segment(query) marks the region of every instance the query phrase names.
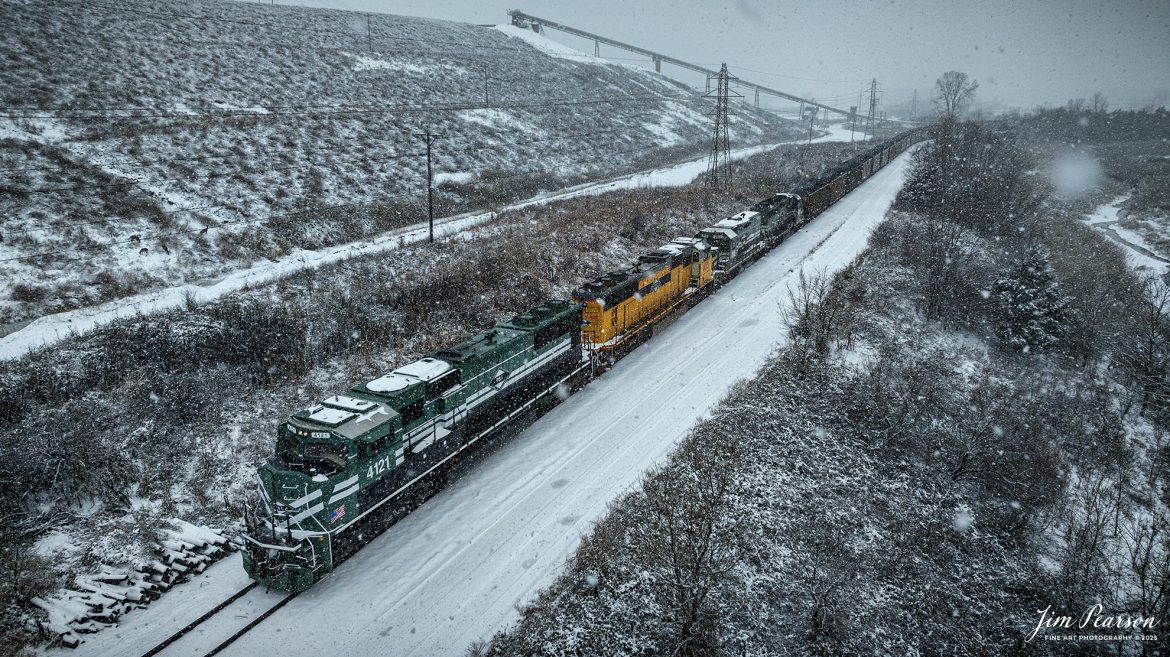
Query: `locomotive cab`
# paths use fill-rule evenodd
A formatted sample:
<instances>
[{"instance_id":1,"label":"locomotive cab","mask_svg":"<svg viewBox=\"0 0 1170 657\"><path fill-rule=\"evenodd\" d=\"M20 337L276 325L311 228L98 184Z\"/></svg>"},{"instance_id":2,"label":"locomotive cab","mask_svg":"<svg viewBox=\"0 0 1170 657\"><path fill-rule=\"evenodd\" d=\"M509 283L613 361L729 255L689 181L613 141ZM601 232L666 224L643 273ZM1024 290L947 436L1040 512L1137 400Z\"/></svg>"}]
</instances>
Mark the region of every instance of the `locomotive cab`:
<instances>
[{"instance_id":1,"label":"locomotive cab","mask_svg":"<svg viewBox=\"0 0 1170 657\"><path fill-rule=\"evenodd\" d=\"M319 475L330 476L346 469L353 447L352 442L328 430L342 421L350 419L353 414L322 405L297 413L278 433L276 457L290 470L313 476Z\"/></svg>"},{"instance_id":2,"label":"locomotive cab","mask_svg":"<svg viewBox=\"0 0 1170 657\"><path fill-rule=\"evenodd\" d=\"M803 223L803 208L799 195L791 193L778 193L754 205L752 209L760 214L764 234L771 242L777 242L787 236Z\"/></svg>"},{"instance_id":3,"label":"locomotive cab","mask_svg":"<svg viewBox=\"0 0 1170 657\"><path fill-rule=\"evenodd\" d=\"M332 569L334 547L332 535L360 516L358 495L362 457L369 455L400 432L402 418L392 409L353 393L331 397L312 407L296 413L278 427L276 454L258 470L260 503L254 515L247 518L246 548L243 552L245 570L256 580L266 586L288 591L304 591Z\"/></svg>"},{"instance_id":4,"label":"locomotive cab","mask_svg":"<svg viewBox=\"0 0 1170 657\"><path fill-rule=\"evenodd\" d=\"M703 241L711 246L712 255L715 263L715 272L721 272L726 270L731 259L738 249L739 245L739 240L735 231L727 228L713 227L704 229L696 234L695 238Z\"/></svg>"},{"instance_id":5,"label":"locomotive cab","mask_svg":"<svg viewBox=\"0 0 1170 657\"><path fill-rule=\"evenodd\" d=\"M704 286L711 279L711 247L705 241L696 238L680 237L674 239L671 244L686 250L690 256L690 278L689 287L696 288Z\"/></svg>"}]
</instances>

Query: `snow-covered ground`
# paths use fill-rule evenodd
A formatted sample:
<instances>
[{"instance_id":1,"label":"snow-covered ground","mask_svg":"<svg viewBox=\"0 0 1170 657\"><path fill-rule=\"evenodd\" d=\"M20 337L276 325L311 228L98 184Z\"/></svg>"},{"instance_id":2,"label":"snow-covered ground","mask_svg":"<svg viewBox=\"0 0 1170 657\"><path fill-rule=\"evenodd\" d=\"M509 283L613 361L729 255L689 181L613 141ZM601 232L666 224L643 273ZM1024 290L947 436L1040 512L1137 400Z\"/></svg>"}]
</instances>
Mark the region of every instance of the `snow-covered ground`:
<instances>
[{"instance_id":1,"label":"snow-covered ground","mask_svg":"<svg viewBox=\"0 0 1170 657\"><path fill-rule=\"evenodd\" d=\"M902 156L729 284L670 325L612 369L493 452L452 485L343 564L334 575L291 602L221 653L240 656L345 654L460 655L473 640L487 637L518 618L516 606L527 602L556 576L586 530L605 512L607 503L634 485L645 470L660 460L739 380L752 375L784 337L783 307L800 270L835 272L862 251L873 228L881 221L904 179L908 156ZM213 567L187 587L191 595L169 595L144 610L127 616L123 624L90 638L78 650L57 654L118 656L142 652L222 599L231 586L243 583L237 556ZM226 636L207 628L178 641L164 655L201 655Z\"/></svg>"},{"instance_id":2,"label":"snow-covered ground","mask_svg":"<svg viewBox=\"0 0 1170 657\"><path fill-rule=\"evenodd\" d=\"M1103 232L1123 248L1128 264L1135 270L1147 270L1159 275L1164 275L1170 268L1170 262L1158 255L1139 233L1119 225L1119 213L1128 199L1128 195L1124 195L1100 206L1085 218L1086 222Z\"/></svg>"},{"instance_id":3,"label":"snow-covered ground","mask_svg":"<svg viewBox=\"0 0 1170 657\"><path fill-rule=\"evenodd\" d=\"M0 359L18 358L30 350L55 343L120 318L163 311L181 307L189 301L206 303L240 290L266 284L300 271L348 259L392 250L404 245L425 240L428 233L427 224L419 223L385 233L368 240L314 250L298 250L283 258L236 271L217 281L202 285L188 284L122 298L98 305L41 317L0 336ZM507 210L621 189L687 185L706 171L707 158L697 159L645 172L623 176L599 183L590 183L531 198L502 208ZM494 212L461 214L436 220L435 237L449 236L491 220ZM814 143L849 140L849 130L835 124L824 135L813 139ZM731 153L732 159L742 159L792 142L735 149Z\"/></svg>"}]
</instances>

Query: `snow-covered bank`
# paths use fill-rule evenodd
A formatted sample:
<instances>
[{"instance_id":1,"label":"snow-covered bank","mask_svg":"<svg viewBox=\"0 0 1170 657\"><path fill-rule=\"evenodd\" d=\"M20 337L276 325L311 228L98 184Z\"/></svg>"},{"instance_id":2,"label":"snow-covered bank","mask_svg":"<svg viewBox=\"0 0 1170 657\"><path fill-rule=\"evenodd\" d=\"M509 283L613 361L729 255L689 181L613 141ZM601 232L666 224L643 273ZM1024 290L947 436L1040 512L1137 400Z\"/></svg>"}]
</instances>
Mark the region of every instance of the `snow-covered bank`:
<instances>
[{"instance_id":1,"label":"snow-covered bank","mask_svg":"<svg viewBox=\"0 0 1170 657\"><path fill-rule=\"evenodd\" d=\"M1164 275L1170 268L1170 262L1158 255L1154 251L1137 232L1119 225L1120 218L1119 214L1130 196L1124 195L1098 207L1090 214L1085 217L1085 221L1102 232L1123 248L1128 264L1135 270L1147 270L1159 275Z\"/></svg>"},{"instance_id":2,"label":"snow-covered bank","mask_svg":"<svg viewBox=\"0 0 1170 657\"><path fill-rule=\"evenodd\" d=\"M474 639L484 638L516 618L515 603L525 601L554 578L582 534L605 510L607 502L634 484L645 469L662 458L695 421L709 411L736 381L753 373L783 336L781 307L800 268L836 271L863 250L870 231L881 220L901 185L908 157L903 156L731 283L671 325L612 370L484 459L461 479L343 565L333 577L298 598L224 652L232 655L385 654L405 655L458 654ZM127 645L146 646L191 620L195 612L165 598L119 627L92 638L72 655L122 655ZM193 651L210 649L215 639L199 640L183 641ZM217 568L215 577L234 576L226 568ZM206 608L220 601L208 598Z\"/></svg>"},{"instance_id":3,"label":"snow-covered bank","mask_svg":"<svg viewBox=\"0 0 1170 657\"><path fill-rule=\"evenodd\" d=\"M270 283L297 272L353 258L391 251L404 245L425 240L428 234L427 224L419 223L385 233L369 240L315 250L298 250L275 262L266 262L236 271L215 282L204 285L184 285L122 298L95 306L44 316L0 337L0 359L18 358L31 350L82 334L118 318L154 313L181 307L190 302L200 304L215 300L237 291ZM649 171L623 176L602 182L585 184L538 196L506 206L502 210L516 209L561 200L632 188L682 186L688 184L706 171L707 158L697 159ZM461 214L436 220L435 232L437 237L446 237L491 220L494 216L493 211ZM731 154L734 159L741 159L777 148L789 142L734 149ZM813 142L844 141L841 128L837 126Z\"/></svg>"}]
</instances>

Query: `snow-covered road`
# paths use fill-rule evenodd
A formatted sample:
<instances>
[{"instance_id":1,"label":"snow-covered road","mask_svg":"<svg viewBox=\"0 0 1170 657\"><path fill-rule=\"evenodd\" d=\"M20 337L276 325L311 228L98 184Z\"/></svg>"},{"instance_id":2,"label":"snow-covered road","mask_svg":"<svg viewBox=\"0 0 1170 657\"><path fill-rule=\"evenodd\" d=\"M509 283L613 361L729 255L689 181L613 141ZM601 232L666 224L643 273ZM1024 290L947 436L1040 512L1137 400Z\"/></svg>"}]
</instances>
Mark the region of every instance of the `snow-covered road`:
<instances>
[{"instance_id":1,"label":"snow-covered road","mask_svg":"<svg viewBox=\"0 0 1170 657\"><path fill-rule=\"evenodd\" d=\"M301 271L352 258L380 253L425 240L428 234L427 224L420 223L393 230L362 241L315 250L298 250L276 261L267 261L233 272L214 282L203 284L188 284L116 299L99 305L58 313L0 328L0 359L18 358L33 349L58 342L123 317L154 313L182 307L189 302L206 303L233 293L275 281ZM516 209L583 196L596 195L619 189L680 186L688 184L707 170L707 158L703 157L658 169L627 175L596 183L588 183L541 195L506 206L502 210ZM453 235L489 221L495 216L495 212L472 212L436 220L435 233L437 238ZM853 133L840 125L833 125L812 143L851 141ZM731 152L732 159L743 159L796 141L740 148Z\"/></svg>"},{"instance_id":2,"label":"snow-covered road","mask_svg":"<svg viewBox=\"0 0 1170 657\"><path fill-rule=\"evenodd\" d=\"M333 576L297 598L221 654L243 657L335 654L458 655L473 641L488 636L517 619L517 608L554 579L581 536L604 513L608 502L635 485L644 471L660 460L738 381L753 374L783 338L782 312L788 290L800 270L836 272L860 253L901 186L908 156L904 155L730 283L657 334L611 370L488 455L460 479L343 564ZM71 655L120 655L143 651L199 614L188 595L169 594L148 609L128 615L122 625L91 638ZM212 591L201 608L211 607L232 586L245 582L235 556L185 587ZM196 655L214 646L218 638L195 633L169 649L165 655Z\"/></svg>"}]
</instances>

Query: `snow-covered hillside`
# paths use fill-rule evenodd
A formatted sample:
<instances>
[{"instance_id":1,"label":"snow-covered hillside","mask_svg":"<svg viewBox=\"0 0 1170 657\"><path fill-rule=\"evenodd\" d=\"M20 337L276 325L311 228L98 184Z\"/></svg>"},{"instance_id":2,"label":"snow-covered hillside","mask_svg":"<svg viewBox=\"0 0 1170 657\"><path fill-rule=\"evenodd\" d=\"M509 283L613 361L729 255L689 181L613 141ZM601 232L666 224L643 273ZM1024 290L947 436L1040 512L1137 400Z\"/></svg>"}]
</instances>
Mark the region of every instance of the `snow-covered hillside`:
<instances>
[{"instance_id":1,"label":"snow-covered hillside","mask_svg":"<svg viewBox=\"0 0 1170 657\"><path fill-rule=\"evenodd\" d=\"M32 561L40 578L25 589L52 599L57 623L81 634L122 617L105 614L99 623L84 611L89 592L54 592L74 585L73 576L106 569L150 569L172 517L215 528L231 526L242 502L254 494L255 467L271 455L273 422L321 396L465 337L549 298L562 298L585 281L627 263L639 253L742 209L770 190L794 188L809 171L822 171L854 152L848 143L770 149L744 160L732 189L717 195L701 182L675 187L637 188L648 176L619 181L617 192L588 187L564 194L565 199L513 210L434 245L411 244L303 269L269 285L257 285L213 301L119 319L15 360L0 361L0 416L21 439L0 442L0 460L11 464L8 478L0 482L0 504L37 531L9 538L11 547ZM686 181L685 171L675 167L657 174L658 183ZM21 617L21 608L10 607L13 616L38 627L42 614ZM74 609L80 618L65 621L66 609Z\"/></svg>"},{"instance_id":2,"label":"snow-covered hillside","mask_svg":"<svg viewBox=\"0 0 1170 657\"><path fill-rule=\"evenodd\" d=\"M425 148L415 133L428 130L442 135L434 147L438 212L446 214L482 208L607 175L633 171L701 152L706 147L707 107L692 91L660 75L578 54L531 32L387 15L213 1L132 0L117 4L42 2L0 4L0 50L8 65L0 69L5 116L0 119L0 253L0 323L88 305L151 289L204 280L298 249L320 249L425 219ZM732 129L736 145L781 141L797 132L775 116L743 106Z\"/></svg>"},{"instance_id":3,"label":"snow-covered hillside","mask_svg":"<svg viewBox=\"0 0 1170 657\"><path fill-rule=\"evenodd\" d=\"M229 647L223 655L314 655L331 649L346 654L377 654L390 645L394 655L452 655L517 618L517 609L553 580L585 531L606 511L608 502L633 487L644 470L660 460L740 379L751 375L784 338L783 317L791 288L802 272L836 272L863 250L872 228L883 218L901 185L909 156L902 156L715 294L657 333L654 339L469 470L462 478L366 547L327 580L298 598ZM126 643L147 644L198 616L243 580L235 557L209 570L198 586L215 592L204 608L182 599L168 599L127 617L123 625L92 637L72 655L118 655ZM202 655L280 597L275 594L242 611L235 623L181 640L163 655ZM603 432L589 418L607 417Z\"/></svg>"},{"instance_id":4,"label":"snow-covered hillside","mask_svg":"<svg viewBox=\"0 0 1170 657\"><path fill-rule=\"evenodd\" d=\"M31 350L47 346L87 332L120 318L157 313L189 305L207 303L239 291L274 282L299 272L351 259L376 255L427 239L429 232L427 222L420 222L367 239L314 250L299 249L274 260L265 260L203 285L189 284L130 295L94 306L43 316L0 336L0 359L18 358ZM486 212L474 211L436 220L435 235L441 239L493 220L499 211L515 210L562 200L584 197L627 189L686 186L706 171L706 158L702 157L673 165L594 183L586 183L527 199ZM732 150L731 157L735 160L773 150L777 145L765 145ZM813 142L821 143L846 140L839 127L835 127Z\"/></svg>"}]
</instances>

